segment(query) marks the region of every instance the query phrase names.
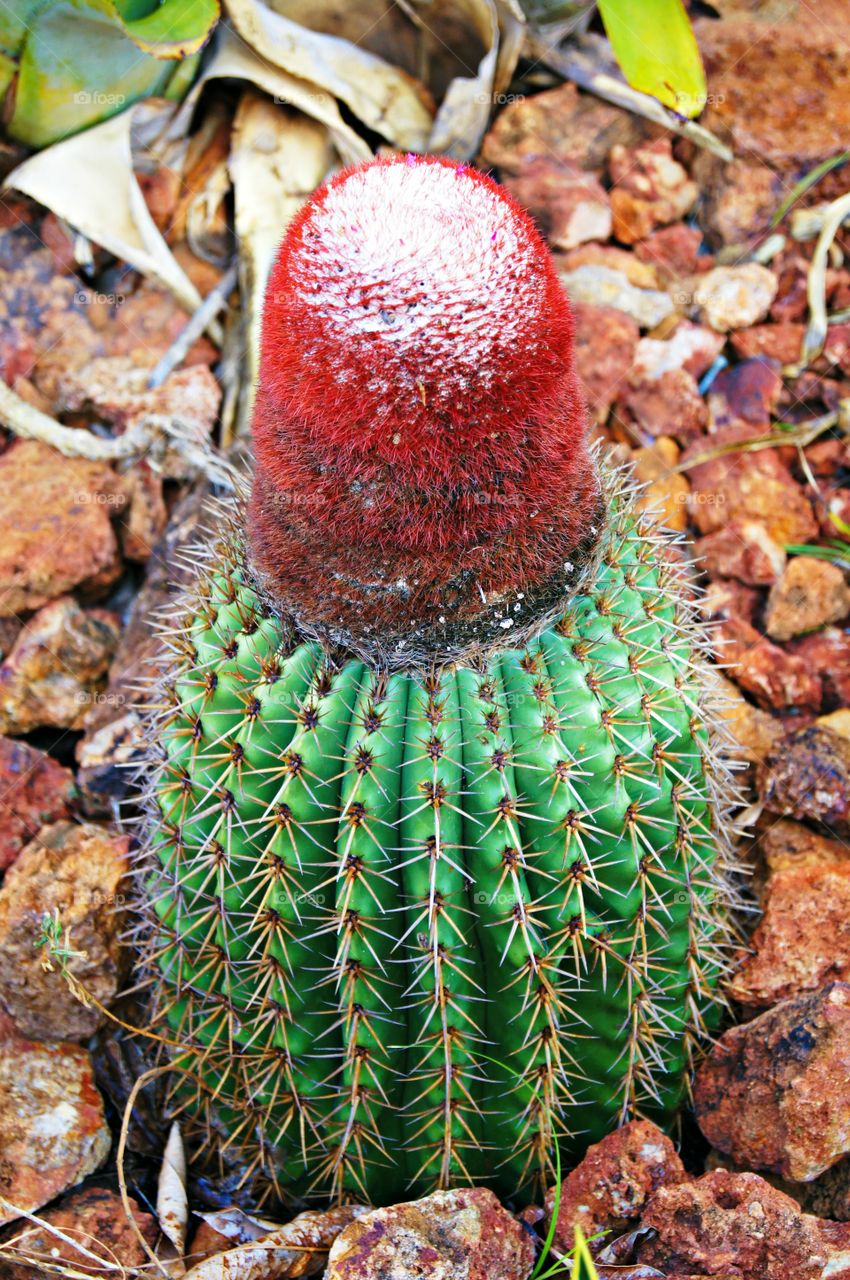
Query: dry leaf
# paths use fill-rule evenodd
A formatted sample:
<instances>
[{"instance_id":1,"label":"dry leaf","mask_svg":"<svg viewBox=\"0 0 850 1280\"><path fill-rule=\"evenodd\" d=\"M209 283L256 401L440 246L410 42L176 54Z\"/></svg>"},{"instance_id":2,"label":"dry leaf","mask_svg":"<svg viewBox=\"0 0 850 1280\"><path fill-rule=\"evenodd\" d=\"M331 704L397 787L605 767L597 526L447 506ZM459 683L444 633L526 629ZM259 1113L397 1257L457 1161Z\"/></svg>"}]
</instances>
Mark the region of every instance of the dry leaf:
<instances>
[{"instance_id":1,"label":"dry leaf","mask_svg":"<svg viewBox=\"0 0 850 1280\"><path fill-rule=\"evenodd\" d=\"M201 303L201 296L172 254L149 213L134 174L131 141L133 108L31 156L8 175L4 185L21 191L48 208L94 242L169 288L183 307L192 313ZM219 340L220 326L215 321L207 330Z\"/></svg>"},{"instance_id":2,"label":"dry leaf","mask_svg":"<svg viewBox=\"0 0 850 1280\"><path fill-rule=\"evenodd\" d=\"M272 97L277 104L285 104L296 108L327 127L334 145L344 164L353 164L370 158L372 151L364 139L343 120L335 98L325 90L308 81L290 74L259 56L223 22L215 33L213 56L191 94L181 109L181 113L190 116L201 87L206 81L216 78L231 78L247 80Z\"/></svg>"},{"instance_id":3,"label":"dry leaf","mask_svg":"<svg viewBox=\"0 0 850 1280\"><path fill-rule=\"evenodd\" d=\"M188 1210L188 1204L185 1184L186 1166L183 1144L179 1124L173 1122L163 1156L158 1185L157 1204L157 1215L162 1231L182 1256L185 1250Z\"/></svg>"},{"instance_id":4,"label":"dry leaf","mask_svg":"<svg viewBox=\"0 0 850 1280\"><path fill-rule=\"evenodd\" d=\"M469 70L469 76L456 76L448 86L430 136L428 149L463 159L470 159L476 154L485 131L498 93L510 82L521 49L523 32L522 16L511 0L454 0L440 0L438 4L416 5L414 10L421 25L438 40L441 14L449 15L454 25L460 22L477 37L484 50L477 67L467 65L463 49L455 47L455 51ZM501 30L500 16L504 25L505 39L500 57Z\"/></svg>"},{"instance_id":5,"label":"dry leaf","mask_svg":"<svg viewBox=\"0 0 850 1280\"><path fill-rule=\"evenodd\" d=\"M184 1280L290 1280L315 1274L324 1268L329 1250L340 1231L352 1220L369 1211L368 1206L338 1206L324 1211L308 1211L301 1214L288 1224L271 1231L261 1239L246 1243L234 1249L213 1255L190 1269Z\"/></svg>"},{"instance_id":6,"label":"dry leaf","mask_svg":"<svg viewBox=\"0 0 850 1280\"><path fill-rule=\"evenodd\" d=\"M258 373L260 319L267 276L288 222L337 161L327 127L287 108L276 106L263 96L247 91L240 101L234 125L229 166L235 194L235 223L240 256L240 278L243 314L247 330L247 376L243 378L237 435L244 428L251 406Z\"/></svg>"},{"instance_id":7,"label":"dry leaf","mask_svg":"<svg viewBox=\"0 0 850 1280\"><path fill-rule=\"evenodd\" d=\"M226 9L238 34L260 55L287 73L320 87L344 103L363 124L401 149L420 151L424 149L430 132L433 114L424 88L408 74L366 50L338 36L314 31L267 7L258 0L226 0Z\"/></svg>"}]
</instances>

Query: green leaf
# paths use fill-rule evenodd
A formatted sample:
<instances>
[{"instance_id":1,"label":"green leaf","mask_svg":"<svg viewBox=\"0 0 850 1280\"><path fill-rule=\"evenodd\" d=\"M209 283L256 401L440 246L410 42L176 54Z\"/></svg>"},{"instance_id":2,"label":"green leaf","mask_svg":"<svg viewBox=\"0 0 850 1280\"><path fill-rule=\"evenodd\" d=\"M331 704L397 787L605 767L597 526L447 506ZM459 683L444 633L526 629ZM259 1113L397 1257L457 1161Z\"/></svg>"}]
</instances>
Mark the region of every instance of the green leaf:
<instances>
[{"instance_id":1,"label":"green leaf","mask_svg":"<svg viewBox=\"0 0 850 1280\"><path fill-rule=\"evenodd\" d=\"M825 160L814 167L797 183L780 204L771 219L770 227L776 227L782 220L799 198L829 172L850 160L850 152L844 151Z\"/></svg>"},{"instance_id":2,"label":"green leaf","mask_svg":"<svg viewBox=\"0 0 850 1280\"><path fill-rule=\"evenodd\" d=\"M690 118L698 116L706 102L706 81L701 57L689 19L681 0L599 0L598 7L615 56L626 79L633 88L651 95L681 115Z\"/></svg>"},{"instance_id":3,"label":"green leaf","mask_svg":"<svg viewBox=\"0 0 850 1280\"><path fill-rule=\"evenodd\" d=\"M148 4L122 2L120 8L112 0L56 0L34 10L20 50L12 116L7 130L14 139L41 148L108 118L146 96L176 96L188 88L196 64L195 53L208 38L218 18L218 0L164 0L150 13Z\"/></svg>"}]
</instances>

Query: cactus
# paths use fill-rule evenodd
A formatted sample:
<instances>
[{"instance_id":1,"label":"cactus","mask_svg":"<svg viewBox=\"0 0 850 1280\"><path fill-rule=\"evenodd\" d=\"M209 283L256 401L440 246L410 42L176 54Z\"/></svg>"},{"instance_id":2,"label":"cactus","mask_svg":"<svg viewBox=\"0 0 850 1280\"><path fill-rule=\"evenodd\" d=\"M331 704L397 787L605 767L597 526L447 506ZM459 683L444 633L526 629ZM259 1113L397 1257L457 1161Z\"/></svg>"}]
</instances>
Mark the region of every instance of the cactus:
<instances>
[{"instance_id":1,"label":"cactus","mask_svg":"<svg viewBox=\"0 0 850 1280\"><path fill-rule=\"evenodd\" d=\"M729 936L730 883L722 828L730 787L703 686L705 637L691 587L670 540L637 512L627 485L588 452L572 355L572 319L546 249L529 219L489 177L449 161L408 157L383 160L338 175L312 198L290 228L268 284L255 427L256 472L249 507L228 507L175 623L150 775L149 856L144 875L157 1012L176 1068L174 1100L216 1149L282 1197L357 1196L379 1203L453 1183L482 1182L520 1198L597 1138L633 1114L670 1122L686 1087L690 1058L716 1007L713 991Z\"/></svg>"}]
</instances>

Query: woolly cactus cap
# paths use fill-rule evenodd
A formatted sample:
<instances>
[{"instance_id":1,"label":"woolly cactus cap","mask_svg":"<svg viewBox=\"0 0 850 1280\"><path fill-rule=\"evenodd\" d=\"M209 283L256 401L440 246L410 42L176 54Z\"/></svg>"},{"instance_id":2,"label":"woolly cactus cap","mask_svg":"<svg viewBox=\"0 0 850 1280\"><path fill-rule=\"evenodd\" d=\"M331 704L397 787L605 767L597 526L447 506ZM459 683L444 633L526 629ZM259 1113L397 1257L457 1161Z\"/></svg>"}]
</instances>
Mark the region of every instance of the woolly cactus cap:
<instances>
[{"instance_id":1,"label":"woolly cactus cap","mask_svg":"<svg viewBox=\"0 0 850 1280\"><path fill-rule=\"evenodd\" d=\"M546 602L557 600L594 537L600 491L586 447L583 402L573 365L573 322L548 250L530 219L498 184L477 170L444 158L410 156L380 159L339 173L314 195L290 226L269 279L263 327L260 376L254 423L256 474L250 516L253 557L267 588L283 607L326 634L356 642L461 644L532 624Z\"/></svg>"}]
</instances>

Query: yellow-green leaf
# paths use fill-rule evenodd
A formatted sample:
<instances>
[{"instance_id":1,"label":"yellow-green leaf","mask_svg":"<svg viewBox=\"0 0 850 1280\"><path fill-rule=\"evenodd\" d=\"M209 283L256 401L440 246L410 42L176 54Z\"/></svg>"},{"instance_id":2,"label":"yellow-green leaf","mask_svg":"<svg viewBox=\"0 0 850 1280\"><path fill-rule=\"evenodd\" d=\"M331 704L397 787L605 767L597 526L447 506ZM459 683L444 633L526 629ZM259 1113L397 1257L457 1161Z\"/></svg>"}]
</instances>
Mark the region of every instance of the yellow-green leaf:
<instances>
[{"instance_id":1,"label":"yellow-green leaf","mask_svg":"<svg viewBox=\"0 0 850 1280\"><path fill-rule=\"evenodd\" d=\"M612 49L625 78L632 87L654 97L683 116L691 118L699 115L706 101L706 81L701 57L687 13L681 0L599 0L598 6Z\"/></svg>"}]
</instances>

